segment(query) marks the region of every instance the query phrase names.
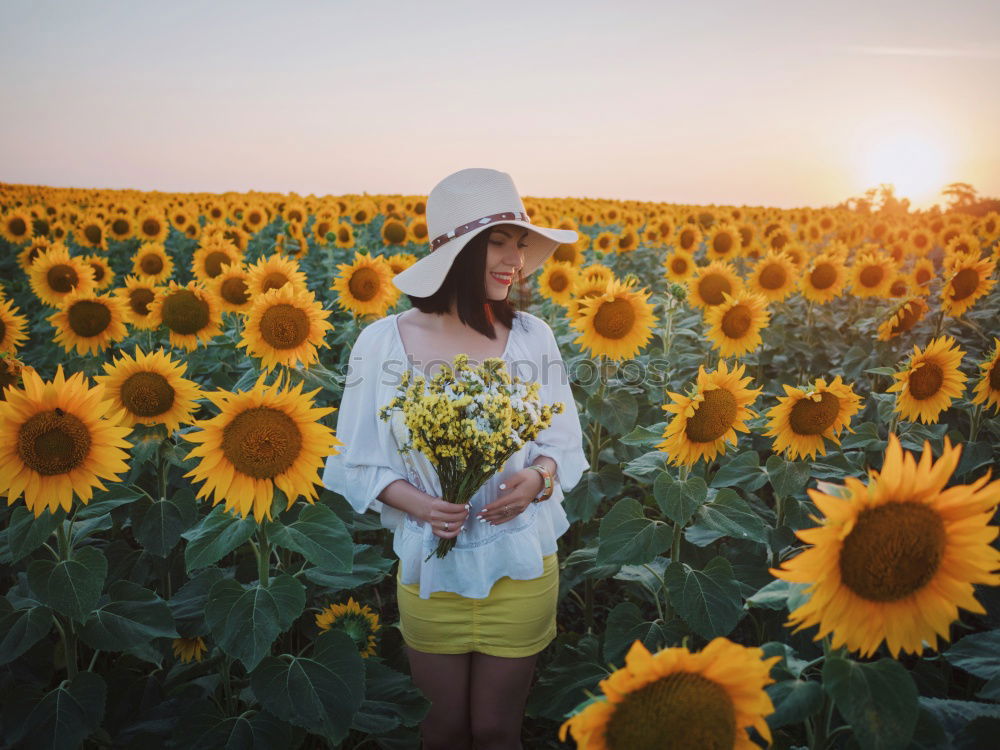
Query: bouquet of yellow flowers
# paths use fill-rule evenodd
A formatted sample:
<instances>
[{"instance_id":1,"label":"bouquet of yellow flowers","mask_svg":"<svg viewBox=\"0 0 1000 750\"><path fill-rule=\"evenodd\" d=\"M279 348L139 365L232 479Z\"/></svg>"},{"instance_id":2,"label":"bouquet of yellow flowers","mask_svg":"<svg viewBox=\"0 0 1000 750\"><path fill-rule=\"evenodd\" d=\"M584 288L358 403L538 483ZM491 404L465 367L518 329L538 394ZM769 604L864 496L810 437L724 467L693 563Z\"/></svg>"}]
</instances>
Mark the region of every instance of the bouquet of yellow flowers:
<instances>
[{"instance_id":1,"label":"bouquet of yellow flowers","mask_svg":"<svg viewBox=\"0 0 1000 750\"><path fill-rule=\"evenodd\" d=\"M400 452L415 450L425 455L437 471L443 498L454 503L465 504L491 476L502 469L509 458L551 424L553 415L563 411L564 403L540 404L538 382L525 383L509 374L502 358L486 358L479 367L470 367L467 354L459 354L428 381L425 377L404 372L396 396L379 410L378 417L387 422L395 410L401 410L409 437ZM454 545L455 539L440 539L435 553L442 559Z\"/></svg>"}]
</instances>

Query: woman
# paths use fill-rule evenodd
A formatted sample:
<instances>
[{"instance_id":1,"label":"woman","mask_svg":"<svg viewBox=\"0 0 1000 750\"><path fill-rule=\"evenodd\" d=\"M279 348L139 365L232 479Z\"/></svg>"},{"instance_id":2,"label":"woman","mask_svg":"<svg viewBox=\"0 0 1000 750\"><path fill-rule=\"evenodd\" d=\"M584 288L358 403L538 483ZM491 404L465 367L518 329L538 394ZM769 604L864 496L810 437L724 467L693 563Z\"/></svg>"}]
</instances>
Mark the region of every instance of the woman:
<instances>
[{"instance_id":1,"label":"woman","mask_svg":"<svg viewBox=\"0 0 1000 750\"><path fill-rule=\"evenodd\" d=\"M555 338L547 324L531 313L516 311L506 299L514 275L534 272L559 244L576 241L576 231L532 226L510 175L490 169L465 169L446 178L431 191L426 207L431 252L393 279L398 288L408 295L414 308L369 324L356 339L338 415L337 434L346 447L327 461L323 484L344 496L359 513L371 508L380 512L383 526L394 529L393 547L400 560L396 575L401 627L414 682L433 704L420 729L424 748L520 749L521 720L538 653L555 637L559 584L556 540L569 526L561 501L587 468L578 414ZM405 438L399 421L381 422L375 412L392 398L405 366L427 375L462 351L476 364L488 357L503 357L512 375L539 381L542 402L562 401L566 409L532 442L525 446L463 506L444 501L433 467L422 454L398 451ZM430 554L440 539L455 539L455 547L442 559Z\"/></svg>"}]
</instances>

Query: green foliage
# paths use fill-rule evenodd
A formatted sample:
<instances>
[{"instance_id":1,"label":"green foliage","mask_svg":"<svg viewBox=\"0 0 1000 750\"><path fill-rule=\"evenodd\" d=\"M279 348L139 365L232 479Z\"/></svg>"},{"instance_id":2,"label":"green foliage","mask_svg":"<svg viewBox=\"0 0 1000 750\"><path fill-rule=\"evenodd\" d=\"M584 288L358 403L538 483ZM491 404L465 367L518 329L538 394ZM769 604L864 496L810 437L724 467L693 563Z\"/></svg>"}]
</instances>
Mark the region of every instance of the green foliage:
<instances>
[{"instance_id":1,"label":"green foliage","mask_svg":"<svg viewBox=\"0 0 1000 750\"><path fill-rule=\"evenodd\" d=\"M775 580L769 571L804 547L796 532L816 525L809 488L828 489L880 469L890 430L907 450L941 452L945 437L964 448L951 482L975 482L1000 461L1000 416L971 403L967 391L932 425L899 420L886 389L912 349L938 334L953 335L966 353L961 370L972 379L991 348L1000 306L997 289L960 318L939 315L940 278L926 297L934 312L891 342L875 341L875 332L896 301L842 296L825 306L808 303L798 294L772 305L760 349L738 358L762 394L751 407L760 415L716 458L678 469L658 447L671 415L661 408L672 393L687 392L701 365L712 371L719 358L706 339L704 318L661 275L662 248L643 243L630 253L584 256L608 264L620 279L631 273L650 290L658 321L651 340L631 363L595 362L580 352L565 314L548 300L528 300L527 308L550 323L571 374L589 467L561 501L571 528L560 539L559 635L539 658L526 709L527 747L555 749L558 723L602 696L597 684L619 666L636 640L652 651L681 646L697 650L718 635L780 657L767 690L776 709L767 719L779 748L977 748L991 745L1000 732L999 596L987 586L976 589L987 614L963 613L944 652L890 659L884 648L867 661L834 649L811 628L792 632L787 615L808 600L807 585ZM138 427L129 437L129 471L74 508L36 516L19 501L0 505L0 745L7 746L88 747L292 748L315 745L413 747L431 704L412 681L392 605L395 585L392 537L373 512L360 517L336 493L323 489L316 504L293 503L276 491L273 518L259 524L196 498L188 425L164 440L155 427ZM839 375L862 397L862 410L823 454L796 460L774 453L765 415L784 389ZM356 252L311 244L299 264L335 324L316 366L277 373L316 392L317 405L339 405L350 348L367 321L339 310L328 280ZM30 340L19 356L49 379L58 365L93 376L122 351L170 349L164 331L133 331L113 349L91 357L68 354L52 342L53 329L15 260L20 249L0 238L0 270L5 292L30 319ZM237 347L243 321L226 313L222 335L184 356L189 376L205 389L247 390L260 375L260 366ZM370 606L381 616L376 655L361 659L356 640L338 628L317 634L315 612L350 597ZM174 229L166 241L180 283L188 282L197 242ZM251 237L244 257L251 262L270 254L286 224L278 218ZM111 241L107 255L121 284L139 240ZM381 216L357 229L358 248L381 254ZM206 649L187 664L174 652L177 637ZM196 417L211 418L217 411L204 399ZM745 278L753 264L739 257L734 265ZM587 234L622 226L585 226ZM929 254L940 266L940 247Z\"/></svg>"},{"instance_id":2,"label":"green foliage","mask_svg":"<svg viewBox=\"0 0 1000 750\"><path fill-rule=\"evenodd\" d=\"M263 706L277 716L295 725L324 736L332 743L338 743L345 737L355 713L359 709L364 698L364 670L361 659L351 637L334 629L318 636L309 657L288 656L284 658L266 657L250 675L252 690Z\"/></svg>"},{"instance_id":3,"label":"green foliage","mask_svg":"<svg viewBox=\"0 0 1000 750\"><path fill-rule=\"evenodd\" d=\"M305 588L291 576L277 576L267 585L257 585L246 588L234 579L221 579L210 588L205 614L206 623L221 649L232 658L240 660L250 671L269 653L272 644L279 634L289 628L302 612L305 602Z\"/></svg>"}]
</instances>

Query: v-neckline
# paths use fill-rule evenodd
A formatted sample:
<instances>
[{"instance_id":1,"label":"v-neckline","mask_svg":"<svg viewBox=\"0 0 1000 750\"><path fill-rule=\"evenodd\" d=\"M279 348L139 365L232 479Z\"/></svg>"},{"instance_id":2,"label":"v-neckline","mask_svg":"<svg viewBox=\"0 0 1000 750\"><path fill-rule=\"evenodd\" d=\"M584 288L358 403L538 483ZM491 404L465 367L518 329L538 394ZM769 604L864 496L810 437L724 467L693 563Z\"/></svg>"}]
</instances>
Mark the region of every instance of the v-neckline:
<instances>
[{"instance_id":1,"label":"v-neckline","mask_svg":"<svg viewBox=\"0 0 1000 750\"><path fill-rule=\"evenodd\" d=\"M431 377L423 369L415 366L410 363L410 356L406 349L402 339L401 332L398 326L398 318L404 311L393 314L393 326L398 346L403 355L408 367L424 377ZM503 352L498 356L506 361L514 333L514 324L508 332L508 335ZM515 323L518 315L515 312Z\"/></svg>"}]
</instances>

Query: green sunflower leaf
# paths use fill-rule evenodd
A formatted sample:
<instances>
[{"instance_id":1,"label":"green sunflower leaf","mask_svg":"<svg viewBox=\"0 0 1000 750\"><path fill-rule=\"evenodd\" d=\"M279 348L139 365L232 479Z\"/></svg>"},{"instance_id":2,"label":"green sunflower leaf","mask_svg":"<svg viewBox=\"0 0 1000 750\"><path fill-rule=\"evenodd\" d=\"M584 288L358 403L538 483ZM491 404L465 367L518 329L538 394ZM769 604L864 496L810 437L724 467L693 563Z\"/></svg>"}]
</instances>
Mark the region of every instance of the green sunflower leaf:
<instances>
[{"instance_id":1,"label":"green sunflower leaf","mask_svg":"<svg viewBox=\"0 0 1000 750\"><path fill-rule=\"evenodd\" d=\"M27 573L28 583L40 601L77 622L83 623L97 605L106 577L108 564L104 555L94 547L85 547L74 552L73 559L66 561L36 560L29 565Z\"/></svg>"},{"instance_id":2,"label":"green sunflower leaf","mask_svg":"<svg viewBox=\"0 0 1000 750\"><path fill-rule=\"evenodd\" d=\"M831 655L825 662L822 673L824 690L831 696L839 712L850 725L860 746L877 750L890 750L909 746L917 722L919 710L917 688L909 672L894 659L884 658L874 663L861 663L848 658Z\"/></svg>"},{"instance_id":3,"label":"green sunflower leaf","mask_svg":"<svg viewBox=\"0 0 1000 750\"><path fill-rule=\"evenodd\" d=\"M290 723L323 736L334 744L339 744L349 732L354 716L364 699L365 671L362 659L354 642L348 634L338 630L330 630L320 634L315 641L310 658L284 655L280 658L265 656L250 675L250 684L254 694L263 706L276 716Z\"/></svg>"}]
</instances>

